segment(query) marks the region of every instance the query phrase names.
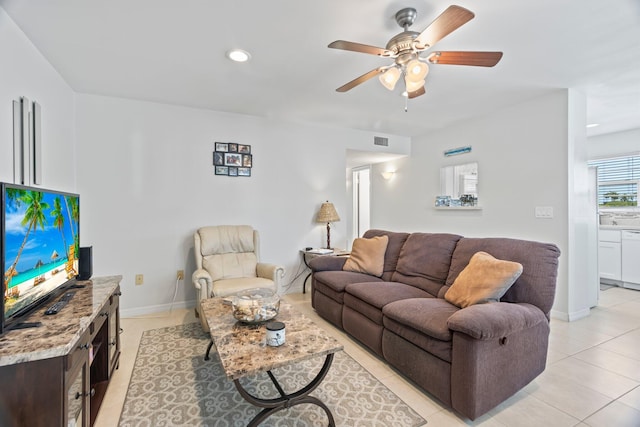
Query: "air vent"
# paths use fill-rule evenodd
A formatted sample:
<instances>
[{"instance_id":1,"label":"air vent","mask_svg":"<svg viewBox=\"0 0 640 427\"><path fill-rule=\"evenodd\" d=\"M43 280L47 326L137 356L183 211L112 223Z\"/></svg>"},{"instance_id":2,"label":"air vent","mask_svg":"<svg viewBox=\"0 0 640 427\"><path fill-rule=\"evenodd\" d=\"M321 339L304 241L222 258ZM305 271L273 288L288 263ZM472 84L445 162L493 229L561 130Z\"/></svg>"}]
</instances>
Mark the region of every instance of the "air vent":
<instances>
[{"instance_id":1,"label":"air vent","mask_svg":"<svg viewBox=\"0 0 640 427\"><path fill-rule=\"evenodd\" d=\"M383 146L388 146L389 144L388 138L376 136L374 136L374 145Z\"/></svg>"}]
</instances>

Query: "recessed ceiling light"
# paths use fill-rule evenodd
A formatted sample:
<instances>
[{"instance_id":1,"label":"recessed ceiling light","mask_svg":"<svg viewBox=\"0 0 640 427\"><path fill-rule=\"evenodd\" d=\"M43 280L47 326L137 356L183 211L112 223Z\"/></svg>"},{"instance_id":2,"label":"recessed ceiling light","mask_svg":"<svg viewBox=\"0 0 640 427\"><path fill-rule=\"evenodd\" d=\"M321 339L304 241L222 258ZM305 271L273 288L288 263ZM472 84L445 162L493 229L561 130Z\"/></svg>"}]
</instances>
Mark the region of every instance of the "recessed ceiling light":
<instances>
[{"instance_id":1,"label":"recessed ceiling light","mask_svg":"<svg viewBox=\"0 0 640 427\"><path fill-rule=\"evenodd\" d=\"M238 62L244 62L248 61L251 57L249 53L241 49L234 49L227 52L226 56L233 61Z\"/></svg>"},{"instance_id":2,"label":"recessed ceiling light","mask_svg":"<svg viewBox=\"0 0 640 427\"><path fill-rule=\"evenodd\" d=\"M591 124L587 124L587 126L585 127L589 128L593 128L599 126L599 124L597 123L593 123Z\"/></svg>"}]
</instances>

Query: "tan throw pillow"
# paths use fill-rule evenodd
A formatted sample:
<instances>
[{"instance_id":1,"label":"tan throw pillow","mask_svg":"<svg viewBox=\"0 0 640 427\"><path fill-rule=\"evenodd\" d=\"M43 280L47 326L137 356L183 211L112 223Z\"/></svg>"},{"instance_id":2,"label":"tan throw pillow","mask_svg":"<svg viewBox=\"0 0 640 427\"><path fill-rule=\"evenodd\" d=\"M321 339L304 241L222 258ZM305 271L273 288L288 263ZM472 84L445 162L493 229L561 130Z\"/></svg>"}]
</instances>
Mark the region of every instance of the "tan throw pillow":
<instances>
[{"instance_id":1,"label":"tan throw pillow","mask_svg":"<svg viewBox=\"0 0 640 427\"><path fill-rule=\"evenodd\" d=\"M353 243L351 252L349 257L343 266L343 270L364 273L379 277L383 275L384 258L388 242L388 236L378 236L371 238L356 238Z\"/></svg>"},{"instance_id":2,"label":"tan throw pillow","mask_svg":"<svg viewBox=\"0 0 640 427\"><path fill-rule=\"evenodd\" d=\"M496 259L488 253L480 251L474 254L471 258L468 265L463 269L445 295L445 300L461 308L480 303L497 302L506 292L522 273L523 267L520 263Z\"/></svg>"}]
</instances>

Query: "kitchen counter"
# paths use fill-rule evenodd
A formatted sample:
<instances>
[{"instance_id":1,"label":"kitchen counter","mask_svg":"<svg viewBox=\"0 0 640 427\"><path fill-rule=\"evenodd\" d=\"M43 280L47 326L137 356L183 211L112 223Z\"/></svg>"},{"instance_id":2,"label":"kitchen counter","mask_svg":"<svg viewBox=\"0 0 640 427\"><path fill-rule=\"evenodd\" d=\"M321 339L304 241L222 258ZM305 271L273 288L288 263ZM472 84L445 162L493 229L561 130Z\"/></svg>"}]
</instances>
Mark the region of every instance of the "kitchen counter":
<instances>
[{"instance_id":1,"label":"kitchen counter","mask_svg":"<svg viewBox=\"0 0 640 427\"><path fill-rule=\"evenodd\" d=\"M598 227L602 230L621 230L619 231L626 230L640 230L640 226L620 225L601 225Z\"/></svg>"}]
</instances>

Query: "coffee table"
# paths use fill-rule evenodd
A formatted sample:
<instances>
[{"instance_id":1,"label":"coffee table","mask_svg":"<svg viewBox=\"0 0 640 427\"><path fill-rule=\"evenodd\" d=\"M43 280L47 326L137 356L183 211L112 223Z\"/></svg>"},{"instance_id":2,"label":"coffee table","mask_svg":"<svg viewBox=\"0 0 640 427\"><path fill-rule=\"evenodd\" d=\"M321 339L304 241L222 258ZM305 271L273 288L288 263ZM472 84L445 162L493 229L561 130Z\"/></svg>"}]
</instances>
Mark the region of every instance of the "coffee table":
<instances>
[{"instance_id":1,"label":"coffee table","mask_svg":"<svg viewBox=\"0 0 640 427\"><path fill-rule=\"evenodd\" d=\"M266 346L266 324L249 325L238 322L232 315L232 307L222 298L212 298L202 301L201 307L210 329L210 334L226 376L232 381L243 398L252 404L263 409L248 423L249 427L257 426L274 413L293 406L306 403L314 404L322 408L327 415L330 426L335 426L333 415L327 406L321 400L309 394L319 385L326 375L331 365L335 353L343 349L342 345L308 318L285 302L281 302L279 313L275 320L284 322L286 341L284 345L277 347ZM324 364L318 373L307 385L292 393L286 394L271 371L277 368L320 356L325 356ZM259 373L266 371L280 396L275 398L264 399L250 394L242 385L238 379Z\"/></svg>"}]
</instances>

